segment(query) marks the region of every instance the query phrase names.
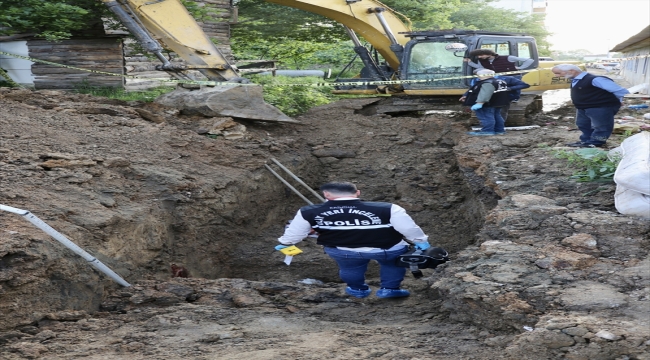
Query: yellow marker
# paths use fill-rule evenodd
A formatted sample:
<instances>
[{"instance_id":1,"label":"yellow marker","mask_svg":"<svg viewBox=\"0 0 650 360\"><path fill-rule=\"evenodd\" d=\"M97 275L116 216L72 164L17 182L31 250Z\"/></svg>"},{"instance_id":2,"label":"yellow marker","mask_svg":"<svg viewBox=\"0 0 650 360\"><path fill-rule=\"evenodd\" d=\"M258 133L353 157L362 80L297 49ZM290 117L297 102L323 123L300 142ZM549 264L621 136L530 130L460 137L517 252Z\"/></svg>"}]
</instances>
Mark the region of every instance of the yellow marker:
<instances>
[{"instance_id":1,"label":"yellow marker","mask_svg":"<svg viewBox=\"0 0 650 360\"><path fill-rule=\"evenodd\" d=\"M287 247L280 250L280 252L288 256L291 256L299 254L303 252L303 251L298 248L294 245Z\"/></svg>"}]
</instances>

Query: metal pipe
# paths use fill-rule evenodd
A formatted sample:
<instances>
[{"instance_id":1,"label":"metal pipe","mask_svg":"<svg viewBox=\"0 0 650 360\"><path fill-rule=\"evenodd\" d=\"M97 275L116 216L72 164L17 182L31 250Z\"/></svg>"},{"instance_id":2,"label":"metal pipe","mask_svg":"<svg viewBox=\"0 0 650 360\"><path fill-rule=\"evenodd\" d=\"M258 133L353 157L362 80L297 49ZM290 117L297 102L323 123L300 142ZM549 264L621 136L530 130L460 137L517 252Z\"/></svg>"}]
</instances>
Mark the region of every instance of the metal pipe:
<instances>
[{"instance_id":1,"label":"metal pipe","mask_svg":"<svg viewBox=\"0 0 650 360\"><path fill-rule=\"evenodd\" d=\"M124 25L137 39L143 45L144 49L152 53L163 63L162 68L172 68L173 66L169 61L162 53L163 48L143 27L137 16L132 17L117 1L109 0L102 0L107 7L117 16Z\"/></svg>"},{"instance_id":2,"label":"metal pipe","mask_svg":"<svg viewBox=\"0 0 650 360\"><path fill-rule=\"evenodd\" d=\"M288 173L291 177L297 181L307 189L322 202L325 202L325 199L322 197L315 191L289 170L278 161L274 158L270 159L276 164L283 170Z\"/></svg>"},{"instance_id":3,"label":"metal pipe","mask_svg":"<svg viewBox=\"0 0 650 360\"><path fill-rule=\"evenodd\" d=\"M374 13L382 26L385 32L391 43L392 44L399 44L396 39L391 30L387 22L382 13L387 9L381 7L377 7L375 8L371 8L367 9L368 13Z\"/></svg>"},{"instance_id":4,"label":"metal pipe","mask_svg":"<svg viewBox=\"0 0 650 360\"><path fill-rule=\"evenodd\" d=\"M296 189L285 180L278 174L266 164L263 165L275 176L295 193L310 205L313 205L313 202L312 202L303 195Z\"/></svg>"},{"instance_id":5,"label":"metal pipe","mask_svg":"<svg viewBox=\"0 0 650 360\"><path fill-rule=\"evenodd\" d=\"M353 42L355 47L357 47L362 46L362 45L358 37L354 31L348 27L347 26L343 26L346 32L350 38Z\"/></svg>"},{"instance_id":6,"label":"metal pipe","mask_svg":"<svg viewBox=\"0 0 650 360\"><path fill-rule=\"evenodd\" d=\"M28 211L7 206L0 204L0 210L6 211L20 215L24 217L33 224L74 252L88 261L93 266L124 287L130 287L131 285L105 265L97 259L85 251L37 217Z\"/></svg>"},{"instance_id":7,"label":"metal pipe","mask_svg":"<svg viewBox=\"0 0 650 360\"><path fill-rule=\"evenodd\" d=\"M388 78L377 64L366 47L362 45L359 39L352 29L348 28L347 26L343 26L346 31L354 44L354 50L357 54L365 66L369 73L371 79L376 79L387 80Z\"/></svg>"}]
</instances>

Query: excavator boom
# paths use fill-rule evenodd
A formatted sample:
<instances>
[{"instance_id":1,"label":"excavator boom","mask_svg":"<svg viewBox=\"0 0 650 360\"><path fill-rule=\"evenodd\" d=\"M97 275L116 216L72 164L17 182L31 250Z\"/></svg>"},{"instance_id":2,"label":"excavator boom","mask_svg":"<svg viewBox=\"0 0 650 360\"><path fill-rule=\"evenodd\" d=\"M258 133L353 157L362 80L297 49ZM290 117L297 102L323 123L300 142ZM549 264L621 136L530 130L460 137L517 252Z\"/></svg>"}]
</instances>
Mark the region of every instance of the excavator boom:
<instances>
[{"instance_id":1,"label":"excavator boom","mask_svg":"<svg viewBox=\"0 0 650 360\"><path fill-rule=\"evenodd\" d=\"M211 41L182 3L177 0L101 0L111 10L148 51L156 55L162 63L160 68L179 78L187 78L187 70L197 70L209 79L218 82L230 82L231 84L210 87L202 86L200 90L190 91L182 89L163 95L157 102L178 108L187 113L198 113L208 116L226 116L264 121L297 122L284 114L278 109L264 102L260 85L247 84L248 80L242 78L237 71ZM174 65L162 54L163 48L173 51L184 60L186 64Z\"/></svg>"},{"instance_id":2,"label":"excavator boom","mask_svg":"<svg viewBox=\"0 0 650 360\"><path fill-rule=\"evenodd\" d=\"M337 0L333 1L311 0L264 0L267 2L299 9L324 16L353 30L357 35L362 37L375 48L392 68L397 69L402 60L390 49L393 44L405 45L410 39L402 34L411 31L409 18L395 11L378 1L373 0L353 1ZM382 25L382 17L386 26Z\"/></svg>"}]
</instances>

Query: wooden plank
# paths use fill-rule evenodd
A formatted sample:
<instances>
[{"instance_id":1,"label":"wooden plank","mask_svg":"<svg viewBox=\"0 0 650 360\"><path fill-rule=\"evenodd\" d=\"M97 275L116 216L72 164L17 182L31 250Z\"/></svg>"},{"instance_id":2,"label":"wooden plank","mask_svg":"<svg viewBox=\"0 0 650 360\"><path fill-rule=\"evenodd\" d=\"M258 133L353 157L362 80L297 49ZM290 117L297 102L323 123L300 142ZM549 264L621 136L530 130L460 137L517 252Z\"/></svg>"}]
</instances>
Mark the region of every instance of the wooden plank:
<instances>
[{"instance_id":1,"label":"wooden plank","mask_svg":"<svg viewBox=\"0 0 650 360\"><path fill-rule=\"evenodd\" d=\"M55 48L67 48L76 50L91 49L97 49L117 47L121 47L121 42L113 40L110 42L102 42L100 41L89 44L68 44L64 45L56 43L51 43L33 44L28 42L28 46L36 49L52 47Z\"/></svg>"},{"instance_id":2,"label":"wooden plank","mask_svg":"<svg viewBox=\"0 0 650 360\"><path fill-rule=\"evenodd\" d=\"M50 62L54 64L72 65L73 64L112 64L121 65L123 62L121 57L115 58L104 58L100 57L94 58L75 58L67 57L69 58L61 59L63 58L45 59L41 58L36 60L41 60ZM35 62L43 66L54 66L47 63L41 62ZM69 56L73 56L72 54Z\"/></svg>"},{"instance_id":3,"label":"wooden plank","mask_svg":"<svg viewBox=\"0 0 650 360\"><path fill-rule=\"evenodd\" d=\"M30 51L39 52L43 52L48 50L55 51L85 52L101 51L105 51L113 49L118 49L120 48L119 44L114 44L96 44L96 46L86 45L80 44L76 46L66 46L48 45L36 46L28 45Z\"/></svg>"},{"instance_id":4,"label":"wooden plank","mask_svg":"<svg viewBox=\"0 0 650 360\"><path fill-rule=\"evenodd\" d=\"M66 68L74 67L84 69L91 69L114 68L123 68L122 64L114 62L78 62L80 63L61 64L65 66L60 66L47 64L37 63L33 65L32 64L32 68L43 68L47 69Z\"/></svg>"},{"instance_id":5,"label":"wooden plank","mask_svg":"<svg viewBox=\"0 0 650 360\"><path fill-rule=\"evenodd\" d=\"M111 43L109 44L103 43L92 45L86 45L80 44L76 46L69 45L71 46L45 45L39 45L39 46L28 44L29 48L35 51L41 52L47 50L52 50L57 49L57 50L80 51L99 51L107 49L116 49L120 48L119 44L115 44Z\"/></svg>"},{"instance_id":6,"label":"wooden plank","mask_svg":"<svg viewBox=\"0 0 650 360\"><path fill-rule=\"evenodd\" d=\"M33 68L31 73L39 75L50 74L54 75L57 74L74 74L89 73L93 73L93 71L86 71L74 69L66 68ZM122 75L123 68L115 68L99 69L87 69L91 70L109 73L113 74ZM94 74L99 74L98 72Z\"/></svg>"},{"instance_id":7,"label":"wooden plank","mask_svg":"<svg viewBox=\"0 0 650 360\"><path fill-rule=\"evenodd\" d=\"M97 45L101 43L120 43L120 37L111 37L101 38L93 37L91 38L80 38L66 39L54 42L46 40L38 39L34 39L28 40L29 45L53 45L57 46L78 45L80 44L85 45L93 46Z\"/></svg>"},{"instance_id":8,"label":"wooden plank","mask_svg":"<svg viewBox=\"0 0 650 360\"><path fill-rule=\"evenodd\" d=\"M55 69L50 68L46 69L40 68L32 68L32 74L37 75L46 75L55 76L65 74L80 74L84 73L100 75L111 76L111 75L95 73L90 71L82 71L73 69L65 68L53 68ZM123 75L123 68L111 68L109 69L90 69L92 70L110 73L118 75Z\"/></svg>"},{"instance_id":9,"label":"wooden plank","mask_svg":"<svg viewBox=\"0 0 650 360\"><path fill-rule=\"evenodd\" d=\"M71 59L81 58L83 59L94 58L98 58L115 59L122 58L120 49L114 49L113 51L91 52L60 51L54 51L56 50L37 52L39 51L32 51L30 50L29 54L33 57L39 59L58 59L56 60Z\"/></svg>"},{"instance_id":10,"label":"wooden plank","mask_svg":"<svg viewBox=\"0 0 650 360\"><path fill-rule=\"evenodd\" d=\"M66 76L59 76L61 77L53 76L37 76L34 78L40 81L38 82L47 83L51 82L70 81L80 81L84 79L88 79L109 81L114 82L116 81L121 82L123 81L121 77L106 76L102 75L94 74L66 74Z\"/></svg>"}]
</instances>

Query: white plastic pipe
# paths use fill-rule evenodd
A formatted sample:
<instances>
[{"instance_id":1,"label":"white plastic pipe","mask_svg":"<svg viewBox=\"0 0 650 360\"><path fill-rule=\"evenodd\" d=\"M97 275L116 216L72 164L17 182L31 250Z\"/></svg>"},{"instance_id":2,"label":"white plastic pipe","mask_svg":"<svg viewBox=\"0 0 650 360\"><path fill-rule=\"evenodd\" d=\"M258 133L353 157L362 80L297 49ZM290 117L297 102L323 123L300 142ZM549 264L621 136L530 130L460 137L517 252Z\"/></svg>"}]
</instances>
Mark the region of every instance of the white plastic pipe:
<instances>
[{"instance_id":1,"label":"white plastic pipe","mask_svg":"<svg viewBox=\"0 0 650 360\"><path fill-rule=\"evenodd\" d=\"M0 204L0 210L6 211L20 215L26 218L30 222L74 252L88 261L93 266L124 287L130 287L131 285L109 268L94 257L82 249L50 226L28 211L7 206Z\"/></svg>"},{"instance_id":2,"label":"white plastic pipe","mask_svg":"<svg viewBox=\"0 0 650 360\"><path fill-rule=\"evenodd\" d=\"M528 125L530 126L525 126L509 127L505 127L505 130L516 131L530 130L540 128L540 126L538 125ZM479 127L472 127L472 130L477 131L482 129Z\"/></svg>"}]
</instances>

